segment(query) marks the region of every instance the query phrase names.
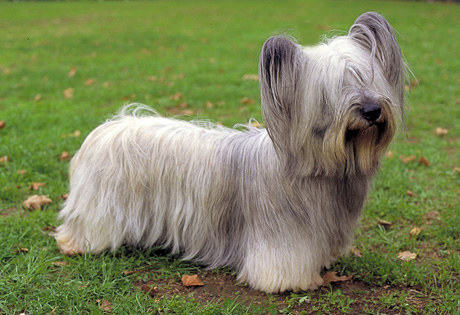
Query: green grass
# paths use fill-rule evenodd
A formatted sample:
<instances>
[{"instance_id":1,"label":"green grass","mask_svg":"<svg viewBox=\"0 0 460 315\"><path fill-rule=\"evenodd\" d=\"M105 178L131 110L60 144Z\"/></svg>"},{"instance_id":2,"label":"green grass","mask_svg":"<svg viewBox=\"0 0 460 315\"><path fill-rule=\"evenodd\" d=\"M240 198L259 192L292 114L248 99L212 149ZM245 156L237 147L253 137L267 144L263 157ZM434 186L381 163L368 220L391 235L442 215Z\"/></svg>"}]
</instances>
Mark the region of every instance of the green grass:
<instances>
[{"instance_id":1,"label":"green grass","mask_svg":"<svg viewBox=\"0 0 460 315\"><path fill-rule=\"evenodd\" d=\"M460 314L460 173L453 170L460 165L460 9L458 5L409 2L276 1L153 1L149 2L104 2L24 3L0 2L0 119L7 123L0 131L0 156L9 156L9 162L0 164L0 313L11 314L82 314L107 312L100 308L102 301L110 301L112 313L224 314L265 313L364 314ZM408 105L405 130L391 146L392 157L386 157L369 199L354 245L363 254L341 258L332 268L340 274L354 275L352 283L332 285L315 292L266 296L230 283L224 290L202 295L202 291L181 289L178 283L184 273L199 273L207 280L229 274L225 269L208 275L197 265L166 256L155 250L143 251L124 247L115 253L69 257L60 254L48 231L57 225L56 216L68 187L68 161L59 158L64 151L74 154L87 134L127 102L147 103L166 116L191 113L193 118L208 119L228 126L247 122L251 116L261 121L258 81L242 79L245 74L257 74L258 54L263 43L272 33L287 32L297 37L303 45L315 44L325 31L347 30L358 15L369 10L381 12L399 32L398 39L408 63L419 83L407 93ZM23 210L22 202L32 194L46 195L54 201L39 211ZM417 253L415 261L402 262L397 256L402 250ZM157 295L142 290L140 283L160 287ZM28 189L34 181L47 184L36 192ZM414 226L421 227L421 233L414 238L408 234ZM443 138L435 134L436 126L449 130ZM403 163L400 156L417 156L413 162ZM376 223L378 219L392 222L386 229ZM417 162L422 155L430 162L429 167ZM81 136L71 136L77 129ZM64 90L73 96L66 99Z\"/></svg>"}]
</instances>

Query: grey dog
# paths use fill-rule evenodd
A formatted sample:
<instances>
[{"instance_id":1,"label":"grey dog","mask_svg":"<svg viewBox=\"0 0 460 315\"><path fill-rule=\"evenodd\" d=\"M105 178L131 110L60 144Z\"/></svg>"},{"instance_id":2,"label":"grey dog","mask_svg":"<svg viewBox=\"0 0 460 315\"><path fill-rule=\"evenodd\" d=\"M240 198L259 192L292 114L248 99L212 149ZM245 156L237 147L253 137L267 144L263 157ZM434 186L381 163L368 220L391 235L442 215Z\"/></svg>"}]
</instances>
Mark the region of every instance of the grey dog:
<instances>
[{"instance_id":1,"label":"grey dog","mask_svg":"<svg viewBox=\"0 0 460 315\"><path fill-rule=\"evenodd\" d=\"M267 129L257 129L250 126L244 131L209 124L188 122L160 117L152 111L148 113L141 107L130 106L94 130L86 139L70 165L70 194L60 215L63 222L58 228L55 236L61 252L69 255L87 252L98 253L108 248L115 250L124 244L144 247L162 246L187 259L193 259L212 268L228 266L238 271L237 279L256 289L271 292L314 289L322 284L321 270L346 251L353 238L353 231L361 214L372 179L378 170L381 159L403 119L404 85L406 68L392 28L380 14L369 12L360 16L351 27L348 34L327 39L315 47L303 47L287 37L275 36L268 39L262 48L259 69L262 108Z\"/></svg>"}]
</instances>

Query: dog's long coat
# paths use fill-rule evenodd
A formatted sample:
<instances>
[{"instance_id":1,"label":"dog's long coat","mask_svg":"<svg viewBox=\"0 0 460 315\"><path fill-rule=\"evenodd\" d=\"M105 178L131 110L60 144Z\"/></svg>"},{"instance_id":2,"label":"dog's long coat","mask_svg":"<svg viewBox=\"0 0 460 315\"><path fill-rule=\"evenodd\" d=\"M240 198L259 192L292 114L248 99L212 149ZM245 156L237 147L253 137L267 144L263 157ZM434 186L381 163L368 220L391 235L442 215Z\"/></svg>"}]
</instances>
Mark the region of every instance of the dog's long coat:
<instances>
[{"instance_id":1,"label":"dog's long coat","mask_svg":"<svg viewBox=\"0 0 460 315\"><path fill-rule=\"evenodd\" d=\"M262 48L260 60L261 99L267 129L249 128L243 131L164 118L136 110L129 115L126 108L116 117L100 126L89 135L72 161L70 175L70 194L60 215L64 222L57 230L56 239L62 252L68 254L88 252L98 253L108 248L114 250L125 244L148 247L159 245L211 267L229 266L238 270L238 280L247 282L254 288L269 292L315 288L322 283L320 271L344 252L350 243L372 179L379 166L379 160L395 134L398 120L403 116L404 64L393 31L384 18L375 13L367 13L359 17L346 36L336 37L313 48L304 48L284 37L271 37Z\"/></svg>"}]
</instances>

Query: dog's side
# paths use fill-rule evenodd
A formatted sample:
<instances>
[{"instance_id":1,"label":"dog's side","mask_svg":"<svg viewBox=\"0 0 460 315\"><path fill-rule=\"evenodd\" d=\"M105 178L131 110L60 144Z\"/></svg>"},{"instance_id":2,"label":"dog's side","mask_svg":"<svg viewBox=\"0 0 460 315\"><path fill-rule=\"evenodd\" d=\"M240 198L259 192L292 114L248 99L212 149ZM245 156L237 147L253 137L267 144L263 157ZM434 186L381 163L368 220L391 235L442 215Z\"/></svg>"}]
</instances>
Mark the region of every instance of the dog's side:
<instances>
[{"instance_id":1,"label":"dog's side","mask_svg":"<svg viewBox=\"0 0 460 315\"><path fill-rule=\"evenodd\" d=\"M64 222L57 228L56 239L62 253L71 254L88 252L97 253L109 248L115 250L124 244L147 247L159 245L181 254L186 259L194 259L212 268L229 266L238 270L238 279L257 289L269 292L314 289L323 283L319 273L345 251L350 244L374 174L378 170L379 160L389 145L403 116L404 64L393 30L383 17L375 13L365 13L356 20L347 36L335 37L315 47L305 48L284 37L276 36L269 39L262 48L259 70L263 111L267 129L249 128L243 131L164 118L137 108L130 113L127 107L116 117L95 129L86 139L71 163L70 178L70 194L60 215Z\"/></svg>"}]
</instances>

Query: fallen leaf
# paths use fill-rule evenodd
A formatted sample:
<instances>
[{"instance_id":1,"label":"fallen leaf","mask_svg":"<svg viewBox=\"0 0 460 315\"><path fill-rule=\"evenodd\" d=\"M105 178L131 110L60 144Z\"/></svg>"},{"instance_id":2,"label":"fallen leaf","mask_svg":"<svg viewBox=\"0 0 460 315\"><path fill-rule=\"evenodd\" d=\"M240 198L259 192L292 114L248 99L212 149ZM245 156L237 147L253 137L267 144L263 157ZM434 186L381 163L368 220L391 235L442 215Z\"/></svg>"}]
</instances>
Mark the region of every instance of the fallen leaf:
<instances>
[{"instance_id":1,"label":"fallen leaf","mask_svg":"<svg viewBox=\"0 0 460 315\"><path fill-rule=\"evenodd\" d=\"M44 187L46 184L42 182L34 182L29 186L29 190L37 190L41 187Z\"/></svg>"},{"instance_id":2,"label":"fallen leaf","mask_svg":"<svg viewBox=\"0 0 460 315\"><path fill-rule=\"evenodd\" d=\"M418 236L420 234L421 230L422 229L416 226L414 226L409 233L409 234L411 237Z\"/></svg>"},{"instance_id":3,"label":"fallen leaf","mask_svg":"<svg viewBox=\"0 0 460 315\"><path fill-rule=\"evenodd\" d=\"M64 200L66 200L69 196L68 192L67 194L60 195L62 196L60 197Z\"/></svg>"},{"instance_id":4,"label":"fallen leaf","mask_svg":"<svg viewBox=\"0 0 460 315\"><path fill-rule=\"evenodd\" d=\"M386 157L389 158L393 158L394 154L392 151L388 151L386 154Z\"/></svg>"},{"instance_id":5,"label":"fallen leaf","mask_svg":"<svg viewBox=\"0 0 460 315\"><path fill-rule=\"evenodd\" d=\"M243 78L244 80L259 81L259 76L256 74L246 74L242 76L244 77Z\"/></svg>"},{"instance_id":6,"label":"fallen leaf","mask_svg":"<svg viewBox=\"0 0 460 315\"><path fill-rule=\"evenodd\" d=\"M44 195L40 195L42 196L37 195L33 195L29 197L23 202L24 207L27 209L33 208L35 210L41 210L41 206L44 205L51 203L52 203L52 200L46 197L48 196Z\"/></svg>"},{"instance_id":7,"label":"fallen leaf","mask_svg":"<svg viewBox=\"0 0 460 315\"><path fill-rule=\"evenodd\" d=\"M182 282L183 286L187 287L196 286L202 286L204 285L198 275L194 275L188 276L190 275L184 275L181 280L182 280Z\"/></svg>"},{"instance_id":8,"label":"fallen leaf","mask_svg":"<svg viewBox=\"0 0 460 315\"><path fill-rule=\"evenodd\" d=\"M68 74L68 77L72 77L75 76L76 72L76 68L75 67L71 67L71 68Z\"/></svg>"},{"instance_id":9,"label":"fallen leaf","mask_svg":"<svg viewBox=\"0 0 460 315\"><path fill-rule=\"evenodd\" d=\"M214 106L212 102L208 101L205 103L205 107L209 108L213 108Z\"/></svg>"},{"instance_id":10,"label":"fallen leaf","mask_svg":"<svg viewBox=\"0 0 460 315\"><path fill-rule=\"evenodd\" d=\"M90 86L94 84L95 82L95 80L91 78L90 78L86 80L85 80L84 84L87 86Z\"/></svg>"},{"instance_id":11,"label":"fallen leaf","mask_svg":"<svg viewBox=\"0 0 460 315\"><path fill-rule=\"evenodd\" d=\"M178 101L176 100L178 100L183 98L183 94L179 92L173 95L169 96L170 99Z\"/></svg>"},{"instance_id":12,"label":"fallen leaf","mask_svg":"<svg viewBox=\"0 0 460 315\"><path fill-rule=\"evenodd\" d=\"M454 173L456 173L460 174L460 167L454 167Z\"/></svg>"},{"instance_id":13,"label":"fallen leaf","mask_svg":"<svg viewBox=\"0 0 460 315\"><path fill-rule=\"evenodd\" d=\"M69 264L68 262L64 261L55 261L51 262L52 265L57 266L65 266Z\"/></svg>"},{"instance_id":14,"label":"fallen leaf","mask_svg":"<svg viewBox=\"0 0 460 315\"><path fill-rule=\"evenodd\" d=\"M99 309L100 309L107 312L111 312L112 308L112 306L111 302L107 300L103 300L102 302L99 300L96 301L100 303Z\"/></svg>"},{"instance_id":15,"label":"fallen leaf","mask_svg":"<svg viewBox=\"0 0 460 315\"><path fill-rule=\"evenodd\" d=\"M39 101L41 98L41 94L36 94L38 95L35 95L34 99L35 101Z\"/></svg>"},{"instance_id":16,"label":"fallen leaf","mask_svg":"<svg viewBox=\"0 0 460 315\"><path fill-rule=\"evenodd\" d=\"M1 156L0 159L0 164L6 164L11 161L10 160L9 156L5 155L6 156Z\"/></svg>"},{"instance_id":17,"label":"fallen leaf","mask_svg":"<svg viewBox=\"0 0 460 315\"><path fill-rule=\"evenodd\" d=\"M74 95L74 88L69 88L65 89L63 93L64 93L64 97L67 99L69 99L73 97Z\"/></svg>"},{"instance_id":18,"label":"fallen leaf","mask_svg":"<svg viewBox=\"0 0 460 315\"><path fill-rule=\"evenodd\" d=\"M337 272L333 271L327 271L323 276L323 282L322 286L324 287L329 285L330 283L335 282L343 282L352 279L353 275L345 276L337 276Z\"/></svg>"},{"instance_id":19,"label":"fallen leaf","mask_svg":"<svg viewBox=\"0 0 460 315\"><path fill-rule=\"evenodd\" d=\"M27 248L25 248L17 246L16 252L27 253L29 252L29 249Z\"/></svg>"},{"instance_id":20,"label":"fallen leaf","mask_svg":"<svg viewBox=\"0 0 460 315\"><path fill-rule=\"evenodd\" d=\"M407 195L411 197L415 196L415 195L412 191L408 190L410 191L407 191Z\"/></svg>"},{"instance_id":21,"label":"fallen leaf","mask_svg":"<svg viewBox=\"0 0 460 315\"><path fill-rule=\"evenodd\" d=\"M385 227L386 228L387 228L392 225L392 222L388 221L378 218L377 217L377 221L376 219L378 225L381 225Z\"/></svg>"},{"instance_id":22,"label":"fallen leaf","mask_svg":"<svg viewBox=\"0 0 460 315\"><path fill-rule=\"evenodd\" d=\"M63 151L59 157L60 160L69 160L71 159L71 155L66 151Z\"/></svg>"},{"instance_id":23,"label":"fallen leaf","mask_svg":"<svg viewBox=\"0 0 460 315\"><path fill-rule=\"evenodd\" d=\"M18 170L17 172L19 175L23 175L27 173L27 170L26 170L20 169L22 170Z\"/></svg>"},{"instance_id":24,"label":"fallen leaf","mask_svg":"<svg viewBox=\"0 0 460 315\"><path fill-rule=\"evenodd\" d=\"M243 97L240 101L242 104L249 105L254 103L256 101L247 97Z\"/></svg>"},{"instance_id":25,"label":"fallen leaf","mask_svg":"<svg viewBox=\"0 0 460 315\"><path fill-rule=\"evenodd\" d=\"M417 156L413 155L407 157L403 155L401 155L400 158L401 162L407 164L405 163L409 163L415 160Z\"/></svg>"},{"instance_id":26,"label":"fallen leaf","mask_svg":"<svg viewBox=\"0 0 460 315\"><path fill-rule=\"evenodd\" d=\"M3 121L0 121L0 129L3 129L5 126L6 125L5 121L1 120Z\"/></svg>"},{"instance_id":27,"label":"fallen leaf","mask_svg":"<svg viewBox=\"0 0 460 315\"><path fill-rule=\"evenodd\" d=\"M362 252L357 248L353 248L352 250L352 254L355 256L360 257L360 258L363 257Z\"/></svg>"},{"instance_id":28,"label":"fallen leaf","mask_svg":"<svg viewBox=\"0 0 460 315\"><path fill-rule=\"evenodd\" d=\"M437 128L436 126L435 133L435 134L442 137L443 136L447 134L448 133L448 129L443 128L438 126Z\"/></svg>"},{"instance_id":29,"label":"fallen leaf","mask_svg":"<svg viewBox=\"0 0 460 315\"><path fill-rule=\"evenodd\" d=\"M425 165L425 166L429 166L430 164L430 163L425 157L421 156L419 159L419 163Z\"/></svg>"},{"instance_id":30,"label":"fallen leaf","mask_svg":"<svg viewBox=\"0 0 460 315\"><path fill-rule=\"evenodd\" d=\"M398 258L403 261L410 261L416 259L417 255L417 254L408 251L404 251L399 253L398 254Z\"/></svg>"}]
</instances>

